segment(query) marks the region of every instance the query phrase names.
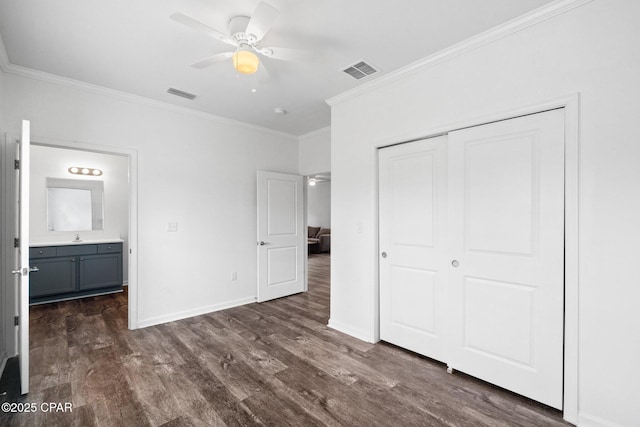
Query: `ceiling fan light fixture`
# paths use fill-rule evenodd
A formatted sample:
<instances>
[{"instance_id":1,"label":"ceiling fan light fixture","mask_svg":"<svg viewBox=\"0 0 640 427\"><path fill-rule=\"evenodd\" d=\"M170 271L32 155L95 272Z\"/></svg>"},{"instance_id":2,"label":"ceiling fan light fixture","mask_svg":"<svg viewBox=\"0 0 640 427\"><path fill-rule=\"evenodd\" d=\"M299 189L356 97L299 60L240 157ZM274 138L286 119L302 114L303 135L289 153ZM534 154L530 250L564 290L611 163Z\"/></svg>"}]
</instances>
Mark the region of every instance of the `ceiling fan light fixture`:
<instances>
[{"instance_id":1,"label":"ceiling fan light fixture","mask_svg":"<svg viewBox=\"0 0 640 427\"><path fill-rule=\"evenodd\" d=\"M242 74L248 75L253 74L258 71L259 63L259 59L255 53L251 49L247 47L241 47L234 53L232 58L234 67L236 71Z\"/></svg>"}]
</instances>

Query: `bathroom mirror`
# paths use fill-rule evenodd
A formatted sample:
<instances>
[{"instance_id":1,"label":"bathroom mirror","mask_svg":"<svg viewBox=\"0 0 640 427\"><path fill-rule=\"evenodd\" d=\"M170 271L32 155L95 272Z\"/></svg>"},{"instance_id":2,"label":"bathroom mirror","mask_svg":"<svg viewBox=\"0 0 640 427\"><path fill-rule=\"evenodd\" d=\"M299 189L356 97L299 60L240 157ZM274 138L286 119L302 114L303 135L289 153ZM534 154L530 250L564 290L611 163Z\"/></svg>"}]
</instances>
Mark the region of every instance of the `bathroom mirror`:
<instances>
[{"instance_id":1,"label":"bathroom mirror","mask_svg":"<svg viewBox=\"0 0 640 427\"><path fill-rule=\"evenodd\" d=\"M103 197L104 187L102 181L47 178L47 226L49 231L76 231L103 230Z\"/></svg>"}]
</instances>

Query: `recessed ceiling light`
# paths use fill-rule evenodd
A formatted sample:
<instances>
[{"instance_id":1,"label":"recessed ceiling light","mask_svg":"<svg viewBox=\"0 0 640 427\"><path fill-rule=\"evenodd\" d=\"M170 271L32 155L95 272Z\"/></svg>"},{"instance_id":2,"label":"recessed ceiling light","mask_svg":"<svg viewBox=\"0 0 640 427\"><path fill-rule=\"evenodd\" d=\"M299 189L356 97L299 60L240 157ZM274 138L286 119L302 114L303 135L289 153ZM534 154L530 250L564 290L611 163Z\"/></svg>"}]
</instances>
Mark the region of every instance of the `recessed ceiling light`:
<instances>
[{"instance_id":1,"label":"recessed ceiling light","mask_svg":"<svg viewBox=\"0 0 640 427\"><path fill-rule=\"evenodd\" d=\"M252 93L256 93L257 91L257 89L256 88L252 88L251 91Z\"/></svg>"}]
</instances>

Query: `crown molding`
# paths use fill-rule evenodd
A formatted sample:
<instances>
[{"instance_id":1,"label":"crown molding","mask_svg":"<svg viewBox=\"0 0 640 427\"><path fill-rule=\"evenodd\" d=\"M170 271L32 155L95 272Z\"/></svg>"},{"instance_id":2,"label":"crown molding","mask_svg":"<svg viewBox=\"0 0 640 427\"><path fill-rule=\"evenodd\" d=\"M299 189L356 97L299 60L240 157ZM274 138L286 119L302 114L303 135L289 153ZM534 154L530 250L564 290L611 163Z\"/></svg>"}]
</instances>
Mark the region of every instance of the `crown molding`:
<instances>
[{"instance_id":1,"label":"crown molding","mask_svg":"<svg viewBox=\"0 0 640 427\"><path fill-rule=\"evenodd\" d=\"M557 0L497 26L477 35L444 49L385 75L328 99L325 101L331 106L335 106L401 80L421 71L499 40L550 19L554 17L593 1L594 0Z\"/></svg>"},{"instance_id":2,"label":"crown molding","mask_svg":"<svg viewBox=\"0 0 640 427\"><path fill-rule=\"evenodd\" d=\"M300 141L301 140L311 138L320 135L328 133L330 133L331 129L331 125L325 127L317 129L301 135L298 137Z\"/></svg>"},{"instance_id":3,"label":"crown molding","mask_svg":"<svg viewBox=\"0 0 640 427\"><path fill-rule=\"evenodd\" d=\"M230 119L186 107L179 106L145 97L81 81L12 64L7 60L5 65L3 62L2 53L7 54L0 38L0 66L3 72L20 77L39 81L95 94L150 107L182 114L194 117L213 121L219 124L257 132L270 134L274 136L288 139L294 141L298 142L298 137L292 134L275 130Z\"/></svg>"}]
</instances>

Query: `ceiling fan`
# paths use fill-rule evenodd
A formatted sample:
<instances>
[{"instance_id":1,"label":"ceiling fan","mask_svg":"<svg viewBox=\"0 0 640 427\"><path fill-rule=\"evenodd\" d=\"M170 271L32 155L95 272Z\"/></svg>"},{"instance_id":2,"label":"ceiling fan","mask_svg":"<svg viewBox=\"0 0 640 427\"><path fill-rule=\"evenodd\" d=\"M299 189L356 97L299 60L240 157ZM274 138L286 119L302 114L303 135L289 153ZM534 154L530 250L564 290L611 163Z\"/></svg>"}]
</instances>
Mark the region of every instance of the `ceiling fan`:
<instances>
[{"instance_id":1,"label":"ceiling fan","mask_svg":"<svg viewBox=\"0 0 640 427\"><path fill-rule=\"evenodd\" d=\"M172 19L193 29L235 47L235 51L224 52L203 59L192 64L192 67L202 69L232 58L234 68L239 73L248 75L257 72L260 65L259 55L276 59L289 60L297 60L305 58L304 51L294 49L275 47L261 47L260 43L275 21L279 12L272 6L264 2L260 2L254 12L252 17L244 16L234 16L228 20L228 34L223 33L195 19L180 13L171 14Z\"/></svg>"}]
</instances>

